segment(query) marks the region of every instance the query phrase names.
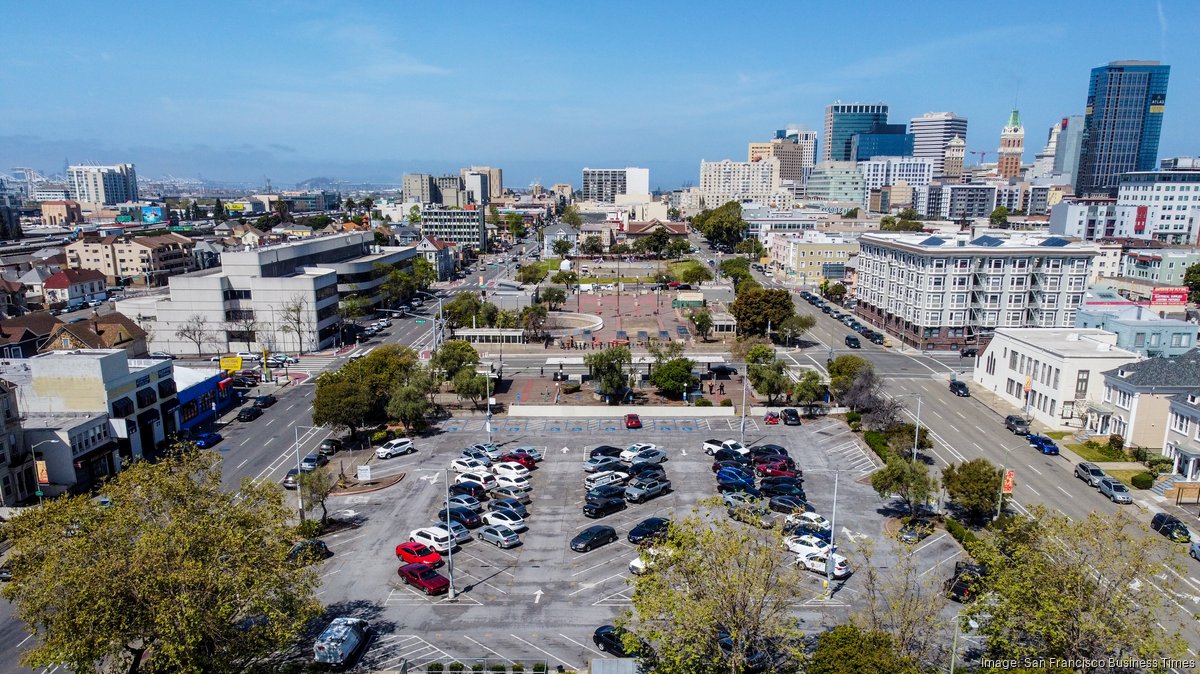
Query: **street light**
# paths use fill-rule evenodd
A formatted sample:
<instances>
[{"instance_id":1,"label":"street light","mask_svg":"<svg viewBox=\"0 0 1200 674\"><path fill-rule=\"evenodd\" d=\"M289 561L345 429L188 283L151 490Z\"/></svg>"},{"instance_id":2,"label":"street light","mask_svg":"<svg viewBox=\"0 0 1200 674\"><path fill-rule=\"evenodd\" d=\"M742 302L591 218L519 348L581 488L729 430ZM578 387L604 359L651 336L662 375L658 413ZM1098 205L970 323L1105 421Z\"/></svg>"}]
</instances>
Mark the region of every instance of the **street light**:
<instances>
[{"instance_id":1,"label":"street light","mask_svg":"<svg viewBox=\"0 0 1200 674\"><path fill-rule=\"evenodd\" d=\"M740 427L740 442L744 447L745 441L746 417L746 406L748 385L749 365L747 362L746 367L746 371L743 376L742 407L742 415Z\"/></svg>"},{"instance_id":2,"label":"street light","mask_svg":"<svg viewBox=\"0 0 1200 674\"><path fill-rule=\"evenodd\" d=\"M447 548L447 567L449 584L448 595L449 600L456 600L456 591L454 583L454 579L453 548L456 542L451 524L450 501L450 476L451 472L449 468L443 469L446 475L446 484L444 492L445 500L446 517L445 524L447 532L448 547Z\"/></svg>"},{"instance_id":3,"label":"street light","mask_svg":"<svg viewBox=\"0 0 1200 674\"><path fill-rule=\"evenodd\" d=\"M442 308L443 308L443 299L440 295L435 295L426 291L416 290L417 294L425 295L436 300L437 306L432 329L431 351L436 351L440 345L440 340L443 335L444 323Z\"/></svg>"},{"instance_id":4,"label":"street light","mask_svg":"<svg viewBox=\"0 0 1200 674\"><path fill-rule=\"evenodd\" d=\"M916 393L905 393L907 394L892 395L893 399L911 396L916 398L918 402L915 418L914 440L914 444L912 452L912 460L916 461L917 450L919 441L920 421L920 415L922 400L922 394Z\"/></svg>"},{"instance_id":5,"label":"street light","mask_svg":"<svg viewBox=\"0 0 1200 674\"><path fill-rule=\"evenodd\" d=\"M301 467L300 448L300 429L319 431L324 429L322 427L298 425L294 427L295 440L294 449L296 454L297 486L296 490L298 499L298 503L299 515L302 521L305 519L305 510L303 504L303 490L300 484Z\"/></svg>"},{"instance_id":6,"label":"street light","mask_svg":"<svg viewBox=\"0 0 1200 674\"><path fill-rule=\"evenodd\" d=\"M36 467L37 458L35 450L41 445L61 441L57 438L51 438L37 443L30 447L30 452L34 459ZM39 505L43 505L43 500L44 494L39 481L35 494L39 500Z\"/></svg>"}]
</instances>

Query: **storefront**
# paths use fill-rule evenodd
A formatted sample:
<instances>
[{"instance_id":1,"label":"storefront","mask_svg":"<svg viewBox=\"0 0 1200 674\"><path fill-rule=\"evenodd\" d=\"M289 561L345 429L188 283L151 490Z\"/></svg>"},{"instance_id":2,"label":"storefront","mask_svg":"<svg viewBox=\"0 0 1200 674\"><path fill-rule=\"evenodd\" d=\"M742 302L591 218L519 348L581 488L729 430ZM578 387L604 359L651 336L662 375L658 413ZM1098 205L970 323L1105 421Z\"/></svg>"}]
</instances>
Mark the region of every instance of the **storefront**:
<instances>
[{"instance_id":1,"label":"storefront","mask_svg":"<svg viewBox=\"0 0 1200 674\"><path fill-rule=\"evenodd\" d=\"M181 367L175 367L175 378L179 388L177 395L178 405L172 412L178 431L190 431L212 422L219 416L234 406L236 402L236 395L232 385L232 380L221 370Z\"/></svg>"}]
</instances>

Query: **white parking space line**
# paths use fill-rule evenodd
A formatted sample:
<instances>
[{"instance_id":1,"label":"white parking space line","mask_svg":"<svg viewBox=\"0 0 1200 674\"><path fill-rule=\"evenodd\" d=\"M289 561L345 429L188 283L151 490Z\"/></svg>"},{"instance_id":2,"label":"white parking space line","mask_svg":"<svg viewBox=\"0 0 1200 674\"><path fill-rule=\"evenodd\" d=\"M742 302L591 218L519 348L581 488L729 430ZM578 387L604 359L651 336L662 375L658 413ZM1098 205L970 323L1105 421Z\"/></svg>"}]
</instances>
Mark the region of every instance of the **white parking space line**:
<instances>
[{"instance_id":1,"label":"white parking space line","mask_svg":"<svg viewBox=\"0 0 1200 674\"><path fill-rule=\"evenodd\" d=\"M572 578L588 572L605 565L610 563L616 558L611 558L607 560L586 568L580 571L576 572L571 575Z\"/></svg>"},{"instance_id":2,"label":"white parking space line","mask_svg":"<svg viewBox=\"0 0 1200 674\"><path fill-rule=\"evenodd\" d=\"M478 576L464 569L458 569L459 572L476 580L479 585L483 585L496 591L507 595L507 592L489 583L480 576Z\"/></svg>"},{"instance_id":3,"label":"white parking space line","mask_svg":"<svg viewBox=\"0 0 1200 674\"><path fill-rule=\"evenodd\" d=\"M914 549L914 554L938 541L946 537L948 535L944 533L931 539L920 546Z\"/></svg>"},{"instance_id":4,"label":"white parking space line","mask_svg":"<svg viewBox=\"0 0 1200 674\"><path fill-rule=\"evenodd\" d=\"M466 635L463 635L464 638L482 649L491 653L512 664L515 662L502 654L494 649Z\"/></svg>"},{"instance_id":5,"label":"white parking space line","mask_svg":"<svg viewBox=\"0 0 1200 674\"><path fill-rule=\"evenodd\" d=\"M511 637L532 648L550 657L556 662L560 663L570 669L579 670L581 668L556 655L537 646L519 637L514 634L510 634Z\"/></svg>"},{"instance_id":6,"label":"white parking space line","mask_svg":"<svg viewBox=\"0 0 1200 674\"><path fill-rule=\"evenodd\" d=\"M592 646L577 641L565 635L565 634L560 633L557 635L564 639L583 648L593 651L602 656L606 655L603 652L598 650Z\"/></svg>"},{"instance_id":7,"label":"white parking space line","mask_svg":"<svg viewBox=\"0 0 1200 674\"><path fill-rule=\"evenodd\" d=\"M625 575L622 573L617 573L601 580L583 584L578 590L572 592L567 596L574 596L579 593L599 586L615 578L620 578L624 579Z\"/></svg>"},{"instance_id":8,"label":"white parking space line","mask_svg":"<svg viewBox=\"0 0 1200 674\"><path fill-rule=\"evenodd\" d=\"M1027 484L1023 486L1027 488L1031 491L1036 495L1040 497L1042 497L1041 496L1040 492L1039 492L1030 485Z\"/></svg>"},{"instance_id":9,"label":"white parking space line","mask_svg":"<svg viewBox=\"0 0 1200 674\"><path fill-rule=\"evenodd\" d=\"M937 562L929 569L917 575L918 577L922 577L934 571L943 564L958 557L961 553L961 551L955 551L953 554Z\"/></svg>"},{"instance_id":10,"label":"white parking space line","mask_svg":"<svg viewBox=\"0 0 1200 674\"><path fill-rule=\"evenodd\" d=\"M1058 490L1064 494L1071 497L1070 493L1063 489L1061 486L1055 485Z\"/></svg>"}]
</instances>

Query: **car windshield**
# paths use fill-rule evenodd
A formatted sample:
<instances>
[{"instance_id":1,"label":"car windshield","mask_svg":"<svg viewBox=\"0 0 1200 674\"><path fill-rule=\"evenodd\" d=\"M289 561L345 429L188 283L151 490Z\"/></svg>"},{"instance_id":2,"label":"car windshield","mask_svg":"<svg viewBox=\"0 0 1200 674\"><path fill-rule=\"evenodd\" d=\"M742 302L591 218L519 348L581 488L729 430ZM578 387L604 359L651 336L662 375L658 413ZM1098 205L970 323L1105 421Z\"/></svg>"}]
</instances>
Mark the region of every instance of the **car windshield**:
<instances>
[{"instance_id":1,"label":"car windshield","mask_svg":"<svg viewBox=\"0 0 1200 674\"><path fill-rule=\"evenodd\" d=\"M430 550L426 547L422 545L415 545L410 548L411 553L417 556L425 556L430 554Z\"/></svg>"},{"instance_id":2,"label":"car windshield","mask_svg":"<svg viewBox=\"0 0 1200 674\"><path fill-rule=\"evenodd\" d=\"M435 580L438 576L437 572L431 569L425 569L418 574L420 579L430 581Z\"/></svg>"},{"instance_id":3,"label":"car windshield","mask_svg":"<svg viewBox=\"0 0 1200 674\"><path fill-rule=\"evenodd\" d=\"M1124 492L1128 491L1124 485L1120 483L1112 483L1112 491L1117 492Z\"/></svg>"},{"instance_id":4,"label":"car windshield","mask_svg":"<svg viewBox=\"0 0 1200 674\"><path fill-rule=\"evenodd\" d=\"M1105 474L1101 469L1097 468L1092 468L1088 470L1090 475L1095 476L1101 476Z\"/></svg>"}]
</instances>

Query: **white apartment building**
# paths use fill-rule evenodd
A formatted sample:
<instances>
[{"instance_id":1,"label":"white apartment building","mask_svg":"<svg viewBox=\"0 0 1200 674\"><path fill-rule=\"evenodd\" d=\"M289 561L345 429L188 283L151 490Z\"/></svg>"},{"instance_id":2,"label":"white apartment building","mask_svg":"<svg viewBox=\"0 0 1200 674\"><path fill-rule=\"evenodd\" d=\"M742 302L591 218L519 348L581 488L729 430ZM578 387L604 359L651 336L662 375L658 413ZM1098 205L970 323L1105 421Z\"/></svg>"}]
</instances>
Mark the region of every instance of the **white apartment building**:
<instances>
[{"instance_id":1,"label":"white apartment building","mask_svg":"<svg viewBox=\"0 0 1200 674\"><path fill-rule=\"evenodd\" d=\"M95 208L99 206L138 201L138 189L136 172L133 164L126 163L109 166L73 165L68 167L67 180L70 198Z\"/></svg>"},{"instance_id":2,"label":"white apartment building","mask_svg":"<svg viewBox=\"0 0 1200 674\"><path fill-rule=\"evenodd\" d=\"M867 160L857 162L858 171L862 175L865 189L868 193L873 189L879 189L886 186L906 185L913 190L912 199L913 207L920 213L925 214L927 205L928 187L934 175L934 162L929 157L900 157L878 156Z\"/></svg>"},{"instance_id":3,"label":"white apartment building","mask_svg":"<svg viewBox=\"0 0 1200 674\"><path fill-rule=\"evenodd\" d=\"M1071 327L1082 302L1092 260L1099 252L1094 245L1074 243L1060 237L1016 235L1009 237L986 235L975 238L902 233L867 233L859 237L860 252L857 258L857 315L907 344L924 349L955 349L987 342L999 327Z\"/></svg>"},{"instance_id":4,"label":"white apartment building","mask_svg":"<svg viewBox=\"0 0 1200 674\"><path fill-rule=\"evenodd\" d=\"M994 394L1040 423L1053 429L1080 428L1089 400L1098 400L1103 393L1104 378L1100 373L1140 360L1139 354L1116 347L1118 334L1099 329L1075 328L1000 328L980 356L974 371L974 379L978 386Z\"/></svg>"},{"instance_id":5,"label":"white apartment building","mask_svg":"<svg viewBox=\"0 0 1200 674\"><path fill-rule=\"evenodd\" d=\"M1200 169L1190 168L1126 173L1120 179L1116 206L1115 236L1147 239L1173 244L1195 245L1200 239Z\"/></svg>"},{"instance_id":6,"label":"white apartment building","mask_svg":"<svg viewBox=\"0 0 1200 674\"><path fill-rule=\"evenodd\" d=\"M994 184L978 183L951 183L936 181L930 185L926 215L932 218L939 218L943 220L969 220L988 217L996 207L998 187Z\"/></svg>"},{"instance_id":7,"label":"white apartment building","mask_svg":"<svg viewBox=\"0 0 1200 674\"><path fill-rule=\"evenodd\" d=\"M1115 199L1104 197L1077 197L1064 199L1050 209L1050 234L1071 237L1091 241L1116 236L1117 203Z\"/></svg>"},{"instance_id":8,"label":"white apartment building","mask_svg":"<svg viewBox=\"0 0 1200 674\"><path fill-rule=\"evenodd\" d=\"M913 157L929 158L933 164L933 176L944 176L945 151L950 140L956 136L966 141L968 119L951 112L930 112L910 120L909 131L914 136Z\"/></svg>"},{"instance_id":9,"label":"white apartment building","mask_svg":"<svg viewBox=\"0 0 1200 674\"><path fill-rule=\"evenodd\" d=\"M584 167L582 175L582 183L583 201L614 204L618 195L649 195L649 168L629 167L621 169L594 169Z\"/></svg>"},{"instance_id":10,"label":"white apartment building","mask_svg":"<svg viewBox=\"0 0 1200 674\"><path fill-rule=\"evenodd\" d=\"M1176 395L1170 399L1168 426L1162 452L1164 456L1173 459L1172 482L1200 482L1200 387L1193 391Z\"/></svg>"},{"instance_id":11,"label":"white apartment building","mask_svg":"<svg viewBox=\"0 0 1200 674\"><path fill-rule=\"evenodd\" d=\"M700 170L700 189L705 207L716 208L730 201L740 201L749 200L767 202L773 199L780 188L780 161L773 156L758 161L748 162L737 162L725 160L715 162L701 161Z\"/></svg>"},{"instance_id":12,"label":"white apartment building","mask_svg":"<svg viewBox=\"0 0 1200 674\"><path fill-rule=\"evenodd\" d=\"M462 247L483 251L488 250L487 231L484 208L466 209L435 207L422 207L421 215L422 221L417 225L423 236L431 236L444 241L452 242Z\"/></svg>"}]
</instances>

